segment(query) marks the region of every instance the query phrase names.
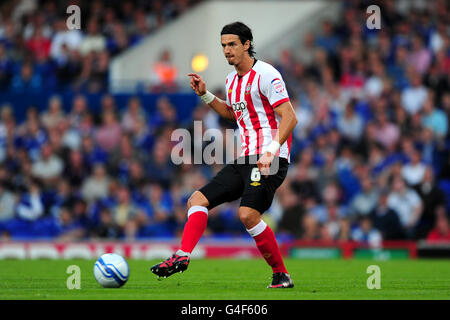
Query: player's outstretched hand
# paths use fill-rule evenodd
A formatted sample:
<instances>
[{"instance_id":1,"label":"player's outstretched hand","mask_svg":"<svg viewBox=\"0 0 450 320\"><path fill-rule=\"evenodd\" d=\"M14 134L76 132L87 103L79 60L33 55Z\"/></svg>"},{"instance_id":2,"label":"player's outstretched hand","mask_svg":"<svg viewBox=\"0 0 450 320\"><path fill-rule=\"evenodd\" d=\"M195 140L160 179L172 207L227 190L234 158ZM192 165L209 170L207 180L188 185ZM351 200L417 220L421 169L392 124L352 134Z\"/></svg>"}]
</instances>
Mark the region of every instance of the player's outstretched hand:
<instances>
[{"instance_id":1,"label":"player's outstretched hand","mask_svg":"<svg viewBox=\"0 0 450 320\"><path fill-rule=\"evenodd\" d=\"M202 96L202 95L206 94L206 84L204 81L198 74L194 73L190 73L187 75L191 77L190 81L190 85L191 87L198 96Z\"/></svg>"}]
</instances>

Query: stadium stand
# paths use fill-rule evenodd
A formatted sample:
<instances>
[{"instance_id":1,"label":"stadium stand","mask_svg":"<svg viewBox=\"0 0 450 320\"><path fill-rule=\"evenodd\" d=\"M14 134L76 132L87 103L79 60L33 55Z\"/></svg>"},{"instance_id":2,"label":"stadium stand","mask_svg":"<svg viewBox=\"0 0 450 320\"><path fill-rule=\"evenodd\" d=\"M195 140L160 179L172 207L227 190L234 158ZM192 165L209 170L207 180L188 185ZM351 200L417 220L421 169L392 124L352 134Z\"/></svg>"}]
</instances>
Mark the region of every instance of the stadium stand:
<instances>
[{"instance_id":1,"label":"stadium stand","mask_svg":"<svg viewBox=\"0 0 450 320\"><path fill-rule=\"evenodd\" d=\"M82 31L65 31L64 1L3 1L0 5L0 239L121 239L172 238L180 235L185 221L186 199L220 169L220 165L174 165L170 158L171 149L170 136L174 129L183 127L192 130L192 120L202 120L211 127L233 127L221 120L192 94L177 95L172 83L170 95L160 84L156 86L158 94L149 97L108 94L108 66L111 58L137 44L146 36L182 14L199 1L180 0L162 1L78 1L83 8L88 8ZM375 245L382 240L413 240L424 239L449 241L450 183L450 133L448 129L450 110L450 6L445 0L411 2L373 1L382 8L382 30L370 30L365 27L367 1L343 1L342 19L336 24L325 20L321 29L306 36L302 47L280 48L280 60L273 62L283 75L299 120L293 136L290 171L265 219L281 238L291 239L331 241L353 241ZM237 216L237 202L219 206L211 212L206 237L248 237ZM36 104L19 112L15 107L24 95L37 95Z\"/></svg>"}]
</instances>

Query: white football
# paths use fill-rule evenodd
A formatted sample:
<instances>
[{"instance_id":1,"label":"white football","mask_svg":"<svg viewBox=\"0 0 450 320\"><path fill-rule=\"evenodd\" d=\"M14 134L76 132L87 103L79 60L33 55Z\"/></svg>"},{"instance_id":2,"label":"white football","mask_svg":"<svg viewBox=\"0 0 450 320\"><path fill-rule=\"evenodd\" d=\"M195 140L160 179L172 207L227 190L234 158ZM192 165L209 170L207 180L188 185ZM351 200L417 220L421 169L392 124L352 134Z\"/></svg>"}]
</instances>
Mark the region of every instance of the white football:
<instances>
[{"instance_id":1,"label":"white football","mask_svg":"<svg viewBox=\"0 0 450 320\"><path fill-rule=\"evenodd\" d=\"M127 282L129 275L129 268L128 264L125 259L121 256L112 252L107 254L103 254L96 262L94 266L94 276L98 283L102 286L108 288L117 288L123 286Z\"/></svg>"}]
</instances>

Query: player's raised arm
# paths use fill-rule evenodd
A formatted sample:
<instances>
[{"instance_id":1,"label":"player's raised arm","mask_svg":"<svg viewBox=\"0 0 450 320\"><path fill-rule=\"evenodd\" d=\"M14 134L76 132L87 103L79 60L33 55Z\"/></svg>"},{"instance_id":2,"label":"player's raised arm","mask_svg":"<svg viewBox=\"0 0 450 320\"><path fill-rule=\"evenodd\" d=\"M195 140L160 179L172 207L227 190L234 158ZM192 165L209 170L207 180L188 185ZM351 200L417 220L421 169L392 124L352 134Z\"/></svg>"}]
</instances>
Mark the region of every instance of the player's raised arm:
<instances>
[{"instance_id":1,"label":"player's raised arm","mask_svg":"<svg viewBox=\"0 0 450 320\"><path fill-rule=\"evenodd\" d=\"M215 111L221 116L227 119L232 120L236 120L233 111L227 106L226 102L215 96L206 89L206 83L198 74L194 73L189 73L188 76L192 78L190 78L190 85L193 90L199 97Z\"/></svg>"}]
</instances>

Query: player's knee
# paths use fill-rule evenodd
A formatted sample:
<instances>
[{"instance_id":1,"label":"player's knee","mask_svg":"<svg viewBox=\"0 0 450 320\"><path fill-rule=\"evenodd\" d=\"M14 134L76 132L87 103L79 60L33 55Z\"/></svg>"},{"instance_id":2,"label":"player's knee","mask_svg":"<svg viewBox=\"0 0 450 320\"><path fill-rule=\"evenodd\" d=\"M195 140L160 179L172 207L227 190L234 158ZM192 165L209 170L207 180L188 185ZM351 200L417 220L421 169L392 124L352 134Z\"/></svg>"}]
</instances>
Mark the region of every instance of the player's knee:
<instances>
[{"instance_id":1,"label":"player's knee","mask_svg":"<svg viewBox=\"0 0 450 320\"><path fill-rule=\"evenodd\" d=\"M201 192L195 191L190 197L187 201L187 209L189 210L191 207L196 206L200 206L207 207L209 204L208 200L206 198Z\"/></svg>"},{"instance_id":2,"label":"player's knee","mask_svg":"<svg viewBox=\"0 0 450 320\"><path fill-rule=\"evenodd\" d=\"M247 229L249 229L256 225L260 220L261 219L259 214L247 208L240 208L238 212L238 213L240 220Z\"/></svg>"}]
</instances>

